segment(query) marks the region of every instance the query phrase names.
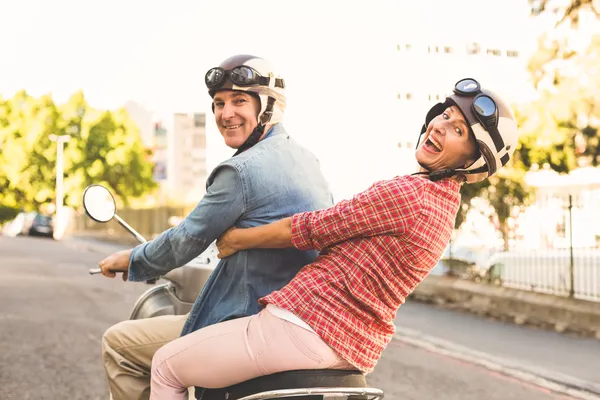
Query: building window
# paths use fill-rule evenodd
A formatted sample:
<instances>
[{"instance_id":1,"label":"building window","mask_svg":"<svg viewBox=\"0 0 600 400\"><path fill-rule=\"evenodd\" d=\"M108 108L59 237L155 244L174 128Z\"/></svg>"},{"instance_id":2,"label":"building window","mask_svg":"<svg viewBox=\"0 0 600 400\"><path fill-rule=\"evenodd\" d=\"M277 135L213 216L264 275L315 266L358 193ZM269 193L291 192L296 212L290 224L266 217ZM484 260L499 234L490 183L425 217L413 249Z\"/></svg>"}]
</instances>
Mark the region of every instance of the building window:
<instances>
[{"instance_id":1,"label":"building window","mask_svg":"<svg viewBox=\"0 0 600 400\"><path fill-rule=\"evenodd\" d=\"M405 95L405 99L407 100L411 100L412 98L412 94L410 93L406 93Z\"/></svg>"},{"instance_id":2,"label":"building window","mask_svg":"<svg viewBox=\"0 0 600 400\"><path fill-rule=\"evenodd\" d=\"M448 46L444 46L444 53L449 54L451 54L453 51L452 47Z\"/></svg>"},{"instance_id":3,"label":"building window","mask_svg":"<svg viewBox=\"0 0 600 400\"><path fill-rule=\"evenodd\" d=\"M405 148L406 149L414 149L415 145L415 143L411 141L408 141L404 142L398 142L397 146L401 149Z\"/></svg>"},{"instance_id":4,"label":"building window","mask_svg":"<svg viewBox=\"0 0 600 400\"><path fill-rule=\"evenodd\" d=\"M519 52L515 50L508 50L506 55L508 56L506 57L517 57L519 56Z\"/></svg>"},{"instance_id":5,"label":"building window","mask_svg":"<svg viewBox=\"0 0 600 400\"><path fill-rule=\"evenodd\" d=\"M203 113L197 113L199 114L194 114L194 126L197 127L204 127L206 124L206 115Z\"/></svg>"},{"instance_id":6,"label":"building window","mask_svg":"<svg viewBox=\"0 0 600 400\"><path fill-rule=\"evenodd\" d=\"M197 134L192 136L192 147L196 149L201 148L206 148L205 135L199 135Z\"/></svg>"},{"instance_id":7,"label":"building window","mask_svg":"<svg viewBox=\"0 0 600 400\"><path fill-rule=\"evenodd\" d=\"M480 53L481 49L480 45L478 43L474 42L475 43L468 44L466 50L467 50L467 54L471 55L475 55Z\"/></svg>"}]
</instances>

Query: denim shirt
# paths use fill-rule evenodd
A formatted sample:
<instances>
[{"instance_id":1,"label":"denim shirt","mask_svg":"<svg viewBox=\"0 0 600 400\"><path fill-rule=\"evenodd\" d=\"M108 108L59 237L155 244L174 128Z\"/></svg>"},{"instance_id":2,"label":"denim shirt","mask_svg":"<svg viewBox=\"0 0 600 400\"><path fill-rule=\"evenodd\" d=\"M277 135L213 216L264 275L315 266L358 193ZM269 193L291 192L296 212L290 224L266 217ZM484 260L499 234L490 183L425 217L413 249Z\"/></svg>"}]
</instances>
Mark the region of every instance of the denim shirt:
<instances>
[{"instance_id":1,"label":"denim shirt","mask_svg":"<svg viewBox=\"0 0 600 400\"><path fill-rule=\"evenodd\" d=\"M184 265L199 255L230 227L248 228L270 223L300 212L329 208L334 202L327 183L321 172L319 162L313 154L296 143L286 132L281 124L275 124L260 142L244 152L219 164L208 178L206 195L180 225L164 232L152 241L134 248L130 260L129 281L143 281L163 275L173 269ZM255 314L260 311L259 298L285 286L303 266L313 261L317 255L317 251L301 251L294 248L281 249L252 249L239 252L220 261L210 276L193 306L182 333L184 335L209 325L231 319Z\"/></svg>"}]
</instances>

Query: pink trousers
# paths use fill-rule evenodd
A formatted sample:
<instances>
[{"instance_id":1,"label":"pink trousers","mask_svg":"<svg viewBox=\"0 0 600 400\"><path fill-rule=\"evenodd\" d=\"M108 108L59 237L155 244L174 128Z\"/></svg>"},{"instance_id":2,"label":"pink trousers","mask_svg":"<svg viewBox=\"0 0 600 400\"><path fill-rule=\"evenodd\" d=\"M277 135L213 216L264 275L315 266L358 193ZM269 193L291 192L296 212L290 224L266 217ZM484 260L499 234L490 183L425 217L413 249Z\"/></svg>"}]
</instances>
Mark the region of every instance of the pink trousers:
<instances>
[{"instance_id":1,"label":"pink trousers","mask_svg":"<svg viewBox=\"0 0 600 400\"><path fill-rule=\"evenodd\" d=\"M228 386L257 377L287 370L306 369L355 369L332 349L316 334L299 326L273 315L265 309L257 315L228 321L210 326L177 339L165 345L157 351L153 357L151 375L151 400L187 400L187 387L218 388Z\"/></svg>"}]
</instances>

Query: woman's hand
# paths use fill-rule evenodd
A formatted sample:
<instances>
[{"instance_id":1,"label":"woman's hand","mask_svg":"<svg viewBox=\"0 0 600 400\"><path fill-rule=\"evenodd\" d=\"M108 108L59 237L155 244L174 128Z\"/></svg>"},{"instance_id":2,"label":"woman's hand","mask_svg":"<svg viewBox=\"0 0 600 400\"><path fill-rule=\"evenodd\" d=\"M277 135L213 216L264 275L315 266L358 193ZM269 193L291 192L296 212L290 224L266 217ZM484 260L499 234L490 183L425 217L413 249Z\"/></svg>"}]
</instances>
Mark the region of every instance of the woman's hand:
<instances>
[{"instance_id":1,"label":"woman's hand","mask_svg":"<svg viewBox=\"0 0 600 400\"><path fill-rule=\"evenodd\" d=\"M217 239L216 245L219 252L217 256L220 259L230 256L242 249L236 245L236 237L239 233L240 229L233 227L226 231L221 237Z\"/></svg>"}]
</instances>

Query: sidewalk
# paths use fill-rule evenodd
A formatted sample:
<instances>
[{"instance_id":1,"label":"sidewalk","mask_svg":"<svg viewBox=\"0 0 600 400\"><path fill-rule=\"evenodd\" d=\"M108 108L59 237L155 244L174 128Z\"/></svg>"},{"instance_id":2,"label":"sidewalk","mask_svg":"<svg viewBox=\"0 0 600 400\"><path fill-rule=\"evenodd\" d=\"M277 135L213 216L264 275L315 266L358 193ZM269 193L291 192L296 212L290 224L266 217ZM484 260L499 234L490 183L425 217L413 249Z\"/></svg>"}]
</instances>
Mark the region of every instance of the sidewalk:
<instances>
[{"instance_id":1,"label":"sidewalk","mask_svg":"<svg viewBox=\"0 0 600 400\"><path fill-rule=\"evenodd\" d=\"M544 328L549 328L559 332L572 332L600 339L600 303L500 287L453 278L437 276L429 276L420 284L408 299L441 305L474 313L493 317L519 324L529 324Z\"/></svg>"}]
</instances>

